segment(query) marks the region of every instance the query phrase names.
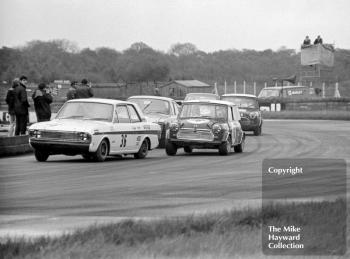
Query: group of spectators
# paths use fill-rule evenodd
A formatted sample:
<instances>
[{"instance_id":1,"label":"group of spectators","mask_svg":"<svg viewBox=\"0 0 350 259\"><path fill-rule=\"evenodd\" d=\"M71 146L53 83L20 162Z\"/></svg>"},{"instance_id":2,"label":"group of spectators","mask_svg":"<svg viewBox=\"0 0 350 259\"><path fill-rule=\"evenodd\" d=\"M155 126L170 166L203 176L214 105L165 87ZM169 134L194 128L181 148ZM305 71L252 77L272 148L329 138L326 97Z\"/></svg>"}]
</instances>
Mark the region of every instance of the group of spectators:
<instances>
[{"instance_id":1,"label":"group of spectators","mask_svg":"<svg viewBox=\"0 0 350 259\"><path fill-rule=\"evenodd\" d=\"M310 36L306 36L306 37L303 42L303 46L305 47L311 45L311 41L309 37ZM316 39L315 39L313 44L315 45L319 44L323 44L323 41L321 37L320 36L319 34Z\"/></svg>"},{"instance_id":2,"label":"group of spectators","mask_svg":"<svg viewBox=\"0 0 350 259\"><path fill-rule=\"evenodd\" d=\"M71 82L71 86L68 91L66 96L67 98L67 100L83 98L89 98L94 96L93 91L91 87L91 85L88 85L88 81L85 79L84 78L81 82L80 86L77 81L73 81Z\"/></svg>"},{"instance_id":3,"label":"group of spectators","mask_svg":"<svg viewBox=\"0 0 350 259\"><path fill-rule=\"evenodd\" d=\"M10 122L8 136L26 135L27 125L29 121L29 105L27 93L27 85L28 79L25 75L19 78L15 78L12 83L11 87L8 89L6 97L6 103L8 104L9 122ZM50 105L53 100L53 98L50 90L45 83L40 83L37 89L34 90L32 97L34 103L34 107L38 122L49 121L51 117L51 109ZM93 97L93 92L86 79L82 79L80 86L76 81L71 82L71 86L67 94L67 100L73 99Z\"/></svg>"}]
</instances>

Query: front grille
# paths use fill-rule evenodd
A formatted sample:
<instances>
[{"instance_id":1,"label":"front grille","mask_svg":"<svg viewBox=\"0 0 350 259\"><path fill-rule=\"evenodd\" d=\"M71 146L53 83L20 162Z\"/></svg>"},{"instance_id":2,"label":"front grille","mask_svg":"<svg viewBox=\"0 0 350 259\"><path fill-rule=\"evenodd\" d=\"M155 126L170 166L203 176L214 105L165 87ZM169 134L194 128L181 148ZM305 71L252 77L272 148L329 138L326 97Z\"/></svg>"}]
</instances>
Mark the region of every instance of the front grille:
<instances>
[{"instance_id":1,"label":"front grille","mask_svg":"<svg viewBox=\"0 0 350 259\"><path fill-rule=\"evenodd\" d=\"M58 140L65 141L77 141L81 142L81 140L77 132L67 132L49 131L41 131L41 138L44 139Z\"/></svg>"},{"instance_id":2,"label":"front grille","mask_svg":"<svg viewBox=\"0 0 350 259\"><path fill-rule=\"evenodd\" d=\"M208 130L197 130L196 132L192 129L180 129L177 136L178 139L191 140L197 140L212 141L214 140L214 136L212 132Z\"/></svg>"}]
</instances>

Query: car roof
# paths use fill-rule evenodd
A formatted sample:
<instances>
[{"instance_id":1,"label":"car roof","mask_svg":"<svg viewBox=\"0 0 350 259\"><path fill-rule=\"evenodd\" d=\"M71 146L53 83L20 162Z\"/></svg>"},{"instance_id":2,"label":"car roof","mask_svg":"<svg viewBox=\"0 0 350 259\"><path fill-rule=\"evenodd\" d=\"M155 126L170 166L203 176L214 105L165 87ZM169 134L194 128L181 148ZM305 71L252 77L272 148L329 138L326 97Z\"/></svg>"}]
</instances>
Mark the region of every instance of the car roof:
<instances>
[{"instance_id":1,"label":"car roof","mask_svg":"<svg viewBox=\"0 0 350 259\"><path fill-rule=\"evenodd\" d=\"M96 98L83 98L79 99L73 99L66 102L72 103L70 102L84 102L89 103L93 102L94 103L98 103L113 104L131 104L130 102L119 100L114 99Z\"/></svg>"},{"instance_id":2,"label":"car roof","mask_svg":"<svg viewBox=\"0 0 350 259\"><path fill-rule=\"evenodd\" d=\"M221 96L224 97L245 97L254 98L258 98L254 95L248 94L225 94Z\"/></svg>"},{"instance_id":3,"label":"car roof","mask_svg":"<svg viewBox=\"0 0 350 259\"><path fill-rule=\"evenodd\" d=\"M184 101L183 104L192 103L204 103L217 104L233 106L237 106L233 103L228 101L218 100L190 100L188 101Z\"/></svg>"},{"instance_id":4,"label":"car roof","mask_svg":"<svg viewBox=\"0 0 350 259\"><path fill-rule=\"evenodd\" d=\"M130 96L128 99L128 100L132 98L135 99L141 99L145 98L154 99L161 100L170 101L174 101L174 99L167 97L159 96L143 95L138 95L134 96Z\"/></svg>"}]
</instances>

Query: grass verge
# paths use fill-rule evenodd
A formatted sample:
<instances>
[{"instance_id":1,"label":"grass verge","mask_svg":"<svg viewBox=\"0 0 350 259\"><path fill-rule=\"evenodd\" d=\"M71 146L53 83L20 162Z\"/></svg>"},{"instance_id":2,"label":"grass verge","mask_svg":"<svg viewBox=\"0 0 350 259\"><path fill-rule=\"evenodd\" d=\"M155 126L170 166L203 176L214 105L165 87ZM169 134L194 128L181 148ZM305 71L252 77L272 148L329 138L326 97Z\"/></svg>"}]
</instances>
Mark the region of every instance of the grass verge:
<instances>
[{"instance_id":1,"label":"grass verge","mask_svg":"<svg viewBox=\"0 0 350 259\"><path fill-rule=\"evenodd\" d=\"M0 258L269 258L262 254L262 237L261 233L262 223L268 224L272 221L281 224L298 224L309 227L313 225L318 224L330 215L342 214L338 211L346 208L345 200L338 200L334 202L319 202L293 203L282 205L272 205L265 207L262 211L257 209L247 209L239 211L227 211L197 216L191 216L175 218L166 218L154 221L133 221L129 220L115 224L111 224L100 226L93 226L87 229L76 231L75 233L54 238L44 237L30 241L22 239L8 241L0 245ZM331 231L332 225L322 231L324 232ZM338 222L342 227L346 227L346 222ZM290 211L299 216L291 217Z\"/></svg>"},{"instance_id":2,"label":"grass verge","mask_svg":"<svg viewBox=\"0 0 350 259\"><path fill-rule=\"evenodd\" d=\"M313 120L311 119L318 120L350 120L350 111L336 111L326 110L324 111L288 111L272 112L264 111L263 110L262 115L264 119L298 119Z\"/></svg>"}]
</instances>

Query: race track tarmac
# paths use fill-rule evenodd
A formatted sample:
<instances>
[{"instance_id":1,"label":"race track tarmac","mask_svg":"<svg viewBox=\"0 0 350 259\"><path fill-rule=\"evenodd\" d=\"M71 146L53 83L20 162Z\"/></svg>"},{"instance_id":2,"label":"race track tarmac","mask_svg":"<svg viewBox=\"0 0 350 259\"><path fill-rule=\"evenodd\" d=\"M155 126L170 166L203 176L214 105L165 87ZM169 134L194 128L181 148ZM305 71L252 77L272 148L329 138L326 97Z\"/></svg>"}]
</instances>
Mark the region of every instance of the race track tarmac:
<instances>
[{"instance_id":1,"label":"race track tarmac","mask_svg":"<svg viewBox=\"0 0 350 259\"><path fill-rule=\"evenodd\" d=\"M150 152L146 159L137 160L130 156L123 158L109 158L103 163L86 162L79 156L71 157L59 155L49 157L48 161L43 163L36 162L34 154L0 159L0 236L55 234L96 223L105 223L130 217L143 219L175 216L236 208L261 206L261 175L262 161L266 158L341 158L346 160L348 165L350 161L350 122L339 121L269 120L263 124L263 135L257 137L248 132L244 154L233 153L228 156L220 156L216 150L196 150L191 154L185 154L181 148L175 157L166 156L164 149L158 149ZM323 193L324 187L332 177L327 173L322 173L317 190L317 196L327 196L327 193Z\"/></svg>"}]
</instances>

